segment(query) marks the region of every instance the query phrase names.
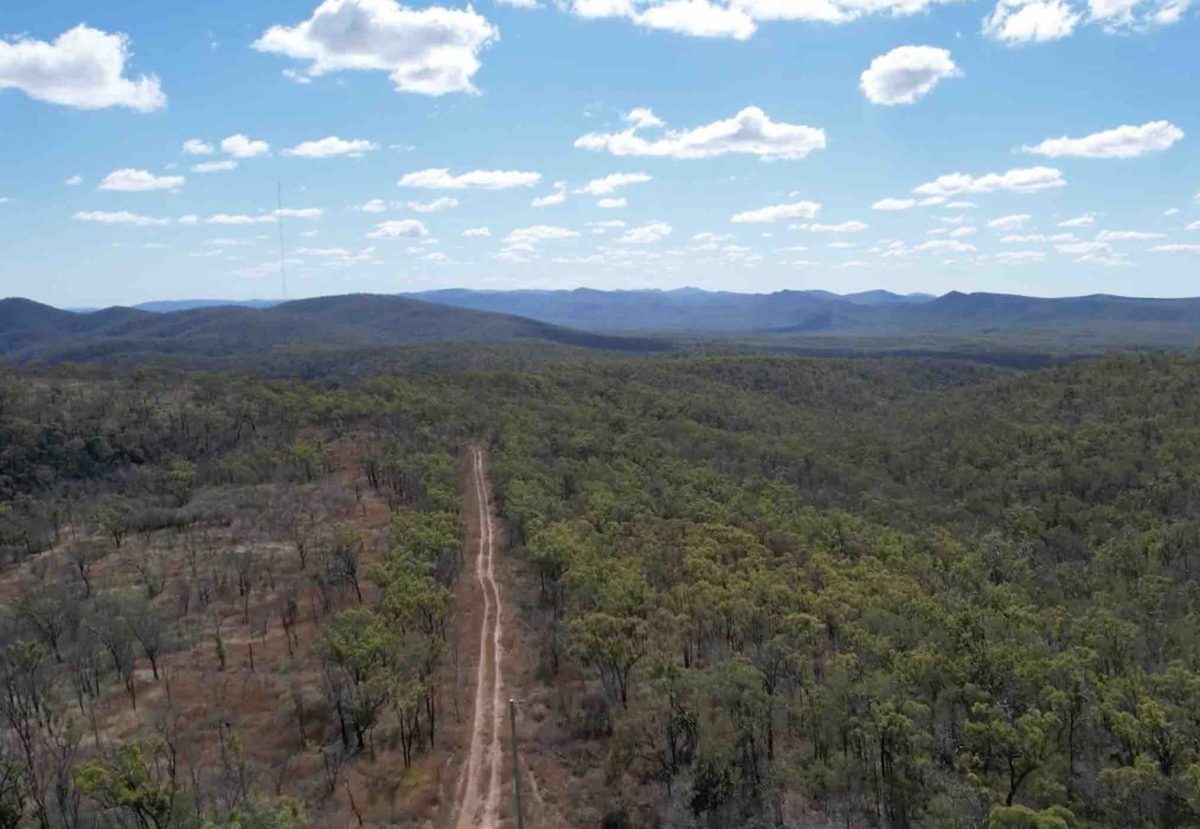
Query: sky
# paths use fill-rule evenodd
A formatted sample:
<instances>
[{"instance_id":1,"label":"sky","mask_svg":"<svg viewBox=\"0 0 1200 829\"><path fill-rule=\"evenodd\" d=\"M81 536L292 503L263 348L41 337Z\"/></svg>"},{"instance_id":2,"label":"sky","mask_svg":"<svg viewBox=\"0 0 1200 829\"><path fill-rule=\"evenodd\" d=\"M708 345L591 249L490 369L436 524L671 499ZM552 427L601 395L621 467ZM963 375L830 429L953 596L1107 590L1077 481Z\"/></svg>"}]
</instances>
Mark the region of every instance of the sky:
<instances>
[{"instance_id":1,"label":"sky","mask_svg":"<svg viewBox=\"0 0 1200 829\"><path fill-rule=\"evenodd\" d=\"M701 288L753 292L792 290L989 291L1049 296L1107 293L1146 296L1200 296L1200 8L1180 0L484 0L472 4L350 0L222 0L148 8L144 2L44 0L0 9L0 296L21 296L67 308L186 298L273 298L448 288Z\"/></svg>"}]
</instances>

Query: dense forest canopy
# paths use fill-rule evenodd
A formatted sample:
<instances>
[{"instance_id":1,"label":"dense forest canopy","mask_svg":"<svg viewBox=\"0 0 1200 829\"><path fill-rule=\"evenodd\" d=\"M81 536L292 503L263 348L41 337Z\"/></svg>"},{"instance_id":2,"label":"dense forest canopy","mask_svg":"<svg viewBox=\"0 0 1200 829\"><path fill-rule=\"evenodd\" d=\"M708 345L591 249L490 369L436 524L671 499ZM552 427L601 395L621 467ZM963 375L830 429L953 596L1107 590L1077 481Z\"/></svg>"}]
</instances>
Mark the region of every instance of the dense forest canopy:
<instances>
[{"instance_id":1,"label":"dense forest canopy","mask_svg":"<svg viewBox=\"0 0 1200 829\"><path fill-rule=\"evenodd\" d=\"M309 826L363 805L348 782L393 743L407 766L435 747L446 707L434 677L453 663L451 588L462 565L459 456L469 443L490 444L497 502L517 558L520 617L535 633L539 699L553 699L534 736L557 750L573 779L563 807L573 826L1187 827L1200 822L1200 628L1192 557L1200 544L1200 357L1156 354L1109 356L1029 372L937 359L676 356L563 362L442 360L366 376L322 369L319 380L267 380L243 374L24 367L0 373L0 544L5 560L3 646L6 739L0 772L0 826L91 826L97 818L131 825ZM264 754L230 761L227 734L213 757L176 757L183 732L147 714L140 728L115 730L118 712L158 705L155 659L181 677L171 654L233 672L247 640L254 677L306 670L314 687L295 704L300 740L280 756L313 774L279 787L237 770L280 761ZM212 761L213 769L192 779L175 768Z\"/></svg>"}]
</instances>

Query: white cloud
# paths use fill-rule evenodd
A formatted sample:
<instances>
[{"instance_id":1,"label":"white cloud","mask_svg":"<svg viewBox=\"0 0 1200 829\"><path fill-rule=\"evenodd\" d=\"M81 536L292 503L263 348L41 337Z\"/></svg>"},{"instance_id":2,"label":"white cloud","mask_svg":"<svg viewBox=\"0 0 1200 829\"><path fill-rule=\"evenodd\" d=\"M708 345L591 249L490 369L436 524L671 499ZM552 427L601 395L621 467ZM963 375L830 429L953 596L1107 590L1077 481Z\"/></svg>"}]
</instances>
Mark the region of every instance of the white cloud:
<instances>
[{"instance_id":1,"label":"white cloud","mask_svg":"<svg viewBox=\"0 0 1200 829\"><path fill-rule=\"evenodd\" d=\"M282 208L270 212L269 217L298 218L317 218L324 214L324 210L320 208Z\"/></svg>"},{"instance_id":2,"label":"white cloud","mask_svg":"<svg viewBox=\"0 0 1200 829\"><path fill-rule=\"evenodd\" d=\"M220 147L223 152L236 158L250 158L264 155L269 152L270 146L266 141L250 139L245 134L236 134L223 139L220 143Z\"/></svg>"},{"instance_id":3,"label":"white cloud","mask_svg":"<svg viewBox=\"0 0 1200 829\"><path fill-rule=\"evenodd\" d=\"M1192 231L1196 231L1200 230L1200 219L1186 226L1185 230Z\"/></svg>"},{"instance_id":4,"label":"white cloud","mask_svg":"<svg viewBox=\"0 0 1200 829\"><path fill-rule=\"evenodd\" d=\"M196 225L203 224L210 225L237 226L275 222L279 217L288 218L314 219L323 215L323 210L319 208L285 208L281 210L274 210L267 213L255 215L218 213L204 218L196 215L187 215L179 218L178 223L185 225Z\"/></svg>"},{"instance_id":5,"label":"white cloud","mask_svg":"<svg viewBox=\"0 0 1200 829\"><path fill-rule=\"evenodd\" d=\"M474 188L496 190L534 186L542 180L541 174L530 172L491 170L476 170L453 176L447 168L433 168L406 174L398 182L399 186L430 189L461 189Z\"/></svg>"},{"instance_id":6,"label":"white cloud","mask_svg":"<svg viewBox=\"0 0 1200 829\"><path fill-rule=\"evenodd\" d=\"M77 174L71 176L66 179L64 183L69 186L77 186L83 183L83 177Z\"/></svg>"},{"instance_id":7,"label":"white cloud","mask_svg":"<svg viewBox=\"0 0 1200 829\"><path fill-rule=\"evenodd\" d=\"M668 236L673 232L673 228L670 224L663 222L654 222L635 228L630 229L617 240L622 244L651 244L660 241Z\"/></svg>"},{"instance_id":8,"label":"white cloud","mask_svg":"<svg viewBox=\"0 0 1200 829\"><path fill-rule=\"evenodd\" d=\"M59 35L52 43L23 37L12 41L0 40L0 89L17 89L37 100L79 109L91 110L119 106L147 113L165 107L166 97L155 75L142 75L135 78L125 77L126 63L130 57L129 38L121 33L108 33L82 24Z\"/></svg>"},{"instance_id":9,"label":"white cloud","mask_svg":"<svg viewBox=\"0 0 1200 829\"><path fill-rule=\"evenodd\" d=\"M889 106L912 103L931 92L942 80L961 76L962 72L954 62L948 50L927 46L909 46L899 47L873 59L868 69L860 75L860 88L866 97L873 103Z\"/></svg>"},{"instance_id":10,"label":"white cloud","mask_svg":"<svg viewBox=\"0 0 1200 829\"><path fill-rule=\"evenodd\" d=\"M238 167L238 161L230 159L216 161L202 162L194 165L190 168L192 172L201 173L206 173L226 171L230 171Z\"/></svg>"},{"instance_id":11,"label":"white cloud","mask_svg":"<svg viewBox=\"0 0 1200 829\"><path fill-rule=\"evenodd\" d=\"M1077 237L1073 234L1069 233L1061 233L1047 236L1043 234L1013 235L1004 236L1000 241L1005 244L1023 244L1047 242L1054 243L1059 243L1076 241Z\"/></svg>"},{"instance_id":12,"label":"white cloud","mask_svg":"<svg viewBox=\"0 0 1200 829\"><path fill-rule=\"evenodd\" d=\"M1136 231L1112 231L1106 230L1100 232L1097 236L1097 241L1105 242L1124 241L1143 241L1161 238L1165 238L1166 234L1154 232Z\"/></svg>"},{"instance_id":13,"label":"white cloud","mask_svg":"<svg viewBox=\"0 0 1200 829\"><path fill-rule=\"evenodd\" d=\"M894 212L909 210L917 205L917 201L913 199L884 198L874 203L870 208L874 210Z\"/></svg>"},{"instance_id":14,"label":"white cloud","mask_svg":"<svg viewBox=\"0 0 1200 829\"><path fill-rule=\"evenodd\" d=\"M842 233L852 233L861 232L867 230L869 226L865 223L860 221L847 221L837 224L819 224L821 223L807 225L806 229L813 232Z\"/></svg>"},{"instance_id":15,"label":"white cloud","mask_svg":"<svg viewBox=\"0 0 1200 829\"><path fill-rule=\"evenodd\" d=\"M635 108L625 115L622 119L639 129L645 129L665 126L664 122L655 115L651 109L647 108Z\"/></svg>"},{"instance_id":16,"label":"white cloud","mask_svg":"<svg viewBox=\"0 0 1200 829\"><path fill-rule=\"evenodd\" d=\"M110 212L106 211L81 211L74 214L73 219L80 221L114 225L119 224L137 226L155 226L169 224L170 219L150 217L125 211Z\"/></svg>"},{"instance_id":17,"label":"white cloud","mask_svg":"<svg viewBox=\"0 0 1200 829\"><path fill-rule=\"evenodd\" d=\"M109 173L97 187L101 190L124 192L141 192L166 189L171 189L182 186L185 182L185 178L181 176L157 176L147 171L130 168L123 168Z\"/></svg>"},{"instance_id":18,"label":"white cloud","mask_svg":"<svg viewBox=\"0 0 1200 829\"><path fill-rule=\"evenodd\" d=\"M375 229L367 234L367 238L423 238L428 236L429 232L424 223L415 219L405 219L386 221L378 224Z\"/></svg>"},{"instance_id":19,"label":"white cloud","mask_svg":"<svg viewBox=\"0 0 1200 829\"><path fill-rule=\"evenodd\" d=\"M598 200L597 207L603 209L619 209L627 207L627 199L623 198L606 198Z\"/></svg>"},{"instance_id":20,"label":"white cloud","mask_svg":"<svg viewBox=\"0 0 1200 829\"><path fill-rule=\"evenodd\" d=\"M1174 253L1195 253L1200 254L1200 244L1186 243L1177 243L1173 244L1166 244L1153 246L1149 249L1151 252Z\"/></svg>"},{"instance_id":21,"label":"white cloud","mask_svg":"<svg viewBox=\"0 0 1200 829\"><path fill-rule=\"evenodd\" d=\"M421 213L431 213L454 208L459 206L459 202L456 198L442 197L425 203L413 201L406 202L406 206L413 211Z\"/></svg>"},{"instance_id":22,"label":"white cloud","mask_svg":"<svg viewBox=\"0 0 1200 829\"><path fill-rule=\"evenodd\" d=\"M361 139L345 140L335 136L331 136L317 140L305 141L295 146L284 150L283 154L287 156L315 159L340 156L360 157L366 152L378 149L378 145L372 141Z\"/></svg>"},{"instance_id":23,"label":"white cloud","mask_svg":"<svg viewBox=\"0 0 1200 829\"><path fill-rule=\"evenodd\" d=\"M991 14L984 22L984 34L992 39L1011 44L1054 41L1070 36L1081 19L1081 15L1073 10L1065 0L1000 0Z\"/></svg>"},{"instance_id":24,"label":"white cloud","mask_svg":"<svg viewBox=\"0 0 1200 829\"><path fill-rule=\"evenodd\" d=\"M1095 219L1094 215L1089 213L1070 219L1058 223L1057 227L1072 228L1080 228L1090 226L1094 223Z\"/></svg>"},{"instance_id":25,"label":"white cloud","mask_svg":"<svg viewBox=\"0 0 1200 829\"><path fill-rule=\"evenodd\" d=\"M995 255L996 260L1006 264L1029 264L1043 261L1046 257L1045 253L1041 251L1005 251Z\"/></svg>"},{"instance_id":26,"label":"white cloud","mask_svg":"<svg viewBox=\"0 0 1200 829\"><path fill-rule=\"evenodd\" d=\"M741 40L747 39L755 34L757 27L752 18L740 9L709 0L662 0L633 15L632 20L637 24L647 28L670 31L696 37L716 38L725 37Z\"/></svg>"},{"instance_id":27,"label":"white cloud","mask_svg":"<svg viewBox=\"0 0 1200 829\"><path fill-rule=\"evenodd\" d=\"M308 61L305 73L312 78L343 70L371 70L388 72L397 91L436 96L458 92L475 92L472 79L481 66L479 56L482 50L500 36L498 30L468 5L464 10L434 6L418 9L404 7L394 0L325 0L314 9L310 18L294 26L273 25L252 45L256 50Z\"/></svg>"},{"instance_id":28,"label":"white cloud","mask_svg":"<svg viewBox=\"0 0 1200 829\"><path fill-rule=\"evenodd\" d=\"M643 127L640 121L622 132L610 134L590 133L576 140L574 147L596 151L606 151L616 156L663 157L682 159L702 159L734 154L748 154L763 158L800 159L817 149L826 148L826 136L824 130L806 126L773 122L765 112L757 107L747 107L732 118L688 130L667 130L660 138L648 139L637 133Z\"/></svg>"},{"instance_id":29,"label":"white cloud","mask_svg":"<svg viewBox=\"0 0 1200 829\"><path fill-rule=\"evenodd\" d=\"M214 154L215 149L212 145L199 139L192 138L185 141L182 145L182 153L189 155L196 155L201 156Z\"/></svg>"},{"instance_id":30,"label":"white cloud","mask_svg":"<svg viewBox=\"0 0 1200 829\"><path fill-rule=\"evenodd\" d=\"M585 194L598 196L611 195L619 189L632 184L645 183L651 181L652 177L644 173L616 173L590 181L580 188L577 192Z\"/></svg>"},{"instance_id":31,"label":"white cloud","mask_svg":"<svg viewBox=\"0 0 1200 829\"><path fill-rule=\"evenodd\" d=\"M533 245L545 241L554 241L577 238L580 234L576 231L563 227L548 225L534 225L513 230L504 240L505 246L511 248L519 248L526 245L531 250Z\"/></svg>"},{"instance_id":32,"label":"white cloud","mask_svg":"<svg viewBox=\"0 0 1200 829\"><path fill-rule=\"evenodd\" d=\"M1002 174L990 173L977 178L961 173L944 175L935 180L916 187L913 192L919 195L946 196L965 194L983 194L1003 190L1021 193L1032 193L1065 186L1066 182L1059 170L1045 167L1013 169Z\"/></svg>"},{"instance_id":33,"label":"white cloud","mask_svg":"<svg viewBox=\"0 0 1200 829\"><path fill-rule=\"evenodd\" d=\"M489 227L483 226L484 227L470 228L463 231L462 236L467 238L488 237L492 235Z\"/></svg>"},{"instance_id":34,"label":"white cloud","mask_svg":"<svg viewBox=\"0 0 1200 829\"><path fill-rule=\"evenodd\" d=\"M1190 0L1088 0L1090 21L1103 26L1106 31L1115 32L1134 30L1142 30L1157 26L1169 25L1178 22L1190 4Z\"/></svg>"},{"instance_id":35,"label":"white cloud","mask_svg":"<svg viewBox=\"0 0 1200 829\"><path fill-rule=\"evenodd\" d=\"M976 252L977 248L973 245L955 240L940 239L938 240L930 240L915 246L914 250L921 252L954 253L967 253Z\"/></svg>"},{"instance_id":36,"label":"white cloud","mask_svg":"<svg viewBox=\"0 0 1200 829\"><path fill-rule=\"evenodd\" d=\"M1036 145L1022 147L1023 152L1052 158L1069 157L1108 159L1128 159L1166 150L1184 137L1183 131L1168 121L1160 120L1137 126L1126 125L1078 138L1063 137L1047 139Z\"/></svg>"},{"instance_id":37,"label":"white cloud","mask_svg":"<svg viewBox=\"0 0 1200 829\"><path fill-rule=\"evenodd\" d=\"M986 225L990 228L1006 232L1015 230L1025 225L1033 217L1029 214L1014 214L988 221Z\"/></svg>"},{"instance_id":38,"label":"white cloud","mask_svg":"<svg viewBox=\"0 0 1200 829\"><path fill-rule=\"evenodd\" d=\"M797 203L777 205L739 213L732 217L733 223L769 223L803 221L807 221L817 217L822 205L811 201L801 201Z\"/></svg>"},{"instance_id":39,"label":"white cloud","mask_svg":"<svg viewBox=\"0 0 1200 829\"><path fill-rule=\"evenodd\" d=\"M371 199L365 203L354 208L357 211L369 213L381 213L386 211L388 206L384 200L380 199Z\"/></svg>"},{"instance_id":40,"label":"white cloud","mask_svg":"<svg viewBox=\"0 0 1200 829\"><path fill-rule=\"evenodd\" d=\"M726 37L743 40L753 36L760 22L799 21L842 24L873 14L898 16L916 14L943 0L875 0L869 3L858 0L560 0L558 5L583 18L623 18L643 27L702 37Z\"/></svg>"},{"instance_id":41,"label":"white cloud","mask_svg":"<svg viewBox=\"0 0 1200 829\"><path fill-rule=\"evenodd\" d=\"M532 207L537 208L562 205L567 199L567 194L564 182L558 182L555 184L556 190L554 193L535 198L531 204Z\"/></svg>"},{"instance_id":42,"label":"white cloud","mask_svg":"<svg viewBox=\"0 0 1200 829\"><path fill-rule=\"evenodd\" d=\"M1055 245L1055 250L1066 255L1082 256L1111 251L1111 247L1107 242L1093 241L1082 241Z\"/></svg>"}]
</instances>

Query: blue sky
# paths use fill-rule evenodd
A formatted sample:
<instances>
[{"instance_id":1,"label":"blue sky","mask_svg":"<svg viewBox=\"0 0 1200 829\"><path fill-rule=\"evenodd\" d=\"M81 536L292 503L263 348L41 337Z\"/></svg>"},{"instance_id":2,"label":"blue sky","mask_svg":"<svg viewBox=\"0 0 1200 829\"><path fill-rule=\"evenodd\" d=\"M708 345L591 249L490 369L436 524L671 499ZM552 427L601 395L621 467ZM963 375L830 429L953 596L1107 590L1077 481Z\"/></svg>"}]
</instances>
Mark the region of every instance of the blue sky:
<instances>
[{"instance_id":1,"label":"blue sky","mask_svg":"<svg viewBox=\"0 0 1200 829\"><path fill-rule=\"evenodd\" d=\"M149 16L143 2L49 2L0 11L0 295L22 295L61 306L92 306L164 298L280 296L275 183L282 184L289 296L447 288L700 287L746 291L812 288L943 292L954 289L1061 295L1101 292L1163 296L1200 295L1200 169L1194 144L1200 136L1200 18L1185 0L1002 0L1002 4L913 0L481 0L473 6L373 0L178 3Z\"/></svg>"}]
</instances>

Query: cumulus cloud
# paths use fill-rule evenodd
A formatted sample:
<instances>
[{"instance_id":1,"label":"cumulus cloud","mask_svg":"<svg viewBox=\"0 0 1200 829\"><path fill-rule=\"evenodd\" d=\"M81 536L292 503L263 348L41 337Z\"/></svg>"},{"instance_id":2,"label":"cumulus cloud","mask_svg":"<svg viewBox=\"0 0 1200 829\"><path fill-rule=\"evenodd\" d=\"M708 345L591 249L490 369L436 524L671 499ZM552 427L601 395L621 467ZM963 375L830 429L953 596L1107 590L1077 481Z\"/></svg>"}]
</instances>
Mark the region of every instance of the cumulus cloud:
<instances>
[{"instance_id":1,"label":"cumulus cloud","mask_svg":"<svg viewBox=\"0 0 1200 829\"><path fill-rule=\"evenodd\" d=\"M1073 242L1055 245L1055 250L1066 255L1083 256L1112 251L1111 247L1107 242L1095 241L1085 241L1081 242Z\"/></svg>"},{"instance_id":2,"label":"cumulus cloud","mask_svg":"<svg viewBox=\"0 0 1200 829\"><path fill-rule=\"evenodd\" d=\"M918 13L943 0L876 0L868 3L857 0L561 0L559 5L584 18L624 18L641 27L700 37L722 37L744 40L754 35L760 23L789 21L843 24L871 14L890 15L908 15Z\"/></svg>"},{"instance_id":3,"label":"cumulus cloud","mask_svg":"<svg viewBox=\"0 0 1200 829\"><path fill-rule=\"evenodd\" d=\"M397 91L436 96L459 92L476 92L472 79L481 66L479 56L482 50L500 36L497 29L469 5L463 9L434 6L418 9L404 7L394 0L325 0L316 7L309 18L293 26L273 25L252 46L257 50L308 62L304 71L310 78L345 70L387 72Z\"/></svg>"},{"instance_id":4,"label":"cumulus cloud","mask_svg":"<svg viewBox=\"0 0 1200 829\"><path fill-rule=\"evenodd\" d=\"M769 223L807 221L816 217L821 208L820 204L810 201L801 201L795 203L778 205L737 213L732 218L733 223Z\"/></svg>"},{"instance_id":5,"label":"cumulus cloud","mask_svg":"<svg viewBox=\"0 0 1200 829\"><path fill-rule=\"evenodd\" d=\"M1090 226L1094 223L1095 219L1092 214L1084 214L1077 217L1059 222L1057 226L1067 228L1078 228Z\"/></svg>"},{"instance_id":6,"label":"cumulus cloud","mask_svg":"<svg viewBox=\"0 0 1200 829\"><path fill-rule=\"evenodd\" d=\"M726 37L741 40L747 39L755 34L757 27L753 19L742 9L709 0L663 0L631 15L635 23L646 28L664 30L695 37L716 38Z\"/></svg>"},{"instance_id":7,"label":"cumulus cloud","mask_svg":"<svg viewBox=\"0 0 1200 829\"><path fill-rule=\"evenodd\" d=\"M1002 190L1020 193L1032 193L1065 186L1066 182L1059 170L1045 167L1011 169L1003 174L991 173L978 177L960 173L948 174L914 188L914 194L931 196L951 196L965 194L984 194Z\"/></svg>"},{"instance_id":8,"label":"cumulus cloud","mask_svg":"<svg viewBox=\"0 0 1200 829\"><path fill-rule=\"evenodd\" d=\"M1112 231L1106 230L1100 232L1097 236L1097 241L1103 242L1126 241L1141 241L1164 238L1166 234L1157 232L1135 231Z\"/></svg>"},{"instance_id":9,"label":"cumulus cloud","mask_svg":"<svg viewBox=\"0 0 1200 829\"><path fill-rule=\"evenodd\" d=\"M1073 10L1065 0L1000 0L989 17L984 20L984 34L991 39L1010 44L1032 43L1058 40L1070 36L1083 16Z\"/></svg>"},{"instance_id":10,"label":"cumulus cloud","mask_svg":"<svg viewBox=\"0 0 1200 829\"><path fill-rule=\"evenodd\" d=\"M372 141L361 139L345 140L335 136L331 136L317 140L304 141L293 147L284 150L283 154L287 156L315 159L340 156L360 157L366 152L378 149L378 145Z\"/></svg>"},{"instance_id":11,"label":"cumulus cloud","mask_svg":"<svg viewBox=\"0 0 1200 829\"><path fill-rule=\"evenodd\" d=\"M1103 27L1106 31L1113 32L1148 29L1157 26L1169 25L1178 22L1190 4L1190 0L1088 0L1088 8L1090 21Z\"/></svg>"},{"instance_id":12,"label":"cumulus cloud","mask_svg":"<svg viewBox=\"0 0 1200 829\"><path fill-rule=\"evenodd\" d=\"M1064 137L1047 139L1036 145L1022 147L1023 152L1052 158L1071 157L1102 159L1127 159L1167 150L1184 137L1184 131L1167 121L1161 120L1137 126L1127 125L1077 138Z\"/></svg>"},{"instance_id":13,"label":"cumulus cloud","mask_svg":"<svg viewBox=\"0 0 1200 829\"><path fill-rule=\"evenodd\" d=\"M909 45L899 47L873 59L869 67L860 75L860 89L872 103L888 106L912 103L931 92L942 80L961 76L962 72L954 62L948 50L934 47Z\"/></svg>"},{"instance_id":14,"label":"cumulus cloud","mask_svg":"<svg viewBox=\"0 0 1200 829\"><path fill-rule=\"evenodd\" d=\"M538 197L532 201L531 206L537 208L560 205L566 202L567 196L565 189L560 189L553 193Z\"/></svg>"},{"instance_id":15,"label":"cumulus cloud","mask_svg":"<svg viewBox=\"0 0 1200 829\"><path fill-rule=\"evenodd\" d=\"M230 159L216 161L202 162L194 165L190 168L192 172L201 173L210 173L215 172L230 171L238 167L238 161Z\"/></svg>"},{"instance_id":16,"label":"cumulus cloud","mask_svg":"<svg viewBox=\"0 0 1200 829\"><path fill-rule=\"evenodd\" d=\"M1030 264L1040 262L1046 258L1046 254L1041 251L1006 251L995 254L995 259L1001 263L1018 265L1023 264Z\"/></svg>"},{"instance_id":17,"label":"cumulus cloud","mask_svg":"<svg viewBox=\"0 0 1200 829\"><path fill-rule=\"evenodd\" d=\"M406 203L407 208L419 213L431 213L454 208L460 205L458 199L447 197L443 197L427 202L422 202L410 201Z\"/></svg>"},{"instance_id":18,"label":"cumulus cloud","mask_svg":"<svg viewBox=\"0 0 1200 829\"><path fill-rule=\"evenodd\" d=\"M462 236L469 238L482 237L486 238L491 236L491 232L489 228L483 225L482 227L470 228L463 231Z\"/></svg>"},{"instance_id":19,"label":"cumulus cloud","mask_svg":"<svg viewBox=\"0 0 1200 829\"><path fill-rule=\"evenodd\" d=\"M182 186L186 179L182 176L157 176L147 171L131 168L123 168L109 173L97 187L101 190L124 192L141 192L166 189L171 189Z\"/></svg>"},{"instance_id":20,"label":"cumulus cloud","mask_svg":"<svg viewBox=\"0 0 1200 829\"><path fill-rule=\"evenodd\" d=\"M324 211L320 208L286 208L256 215L219 213L205 217L194 215L187 215L179 218L178 223L185 225L200 225L239 226L274 222L278 218L291 218L314 219L320 217Z\"/></svg>"},{"instance_id":21,"label":"cumulus cloud","mask_svg":"<svg viewBox=\"0 0 1200 829\"><path fill-rule=\"evenodd\" d=\"M938 239L924 242L914 247L914 250L921 252L952 253L969 253L976 252L977 248L974 245L956 240L946 239Z\"/></svg>"},{"instance_id":22,"label":"cumulus cloud","mask_svg":"<svg viewBox=\"0 0 1200 829\"><path fill-rule=\"evenodd\" d=\"M917 200L910 199L884 198L872 204L871 209L880 211L895 212L909 210L917 205Z\"/></svg>"},{"instance_id":23,"label":"cumulus cloud","mask_svg":"<svg viewBox=\"0 0 1200 829\"><path fill-rule=\"evenodd\" d=\"M827 142L824 130L806 126L773 122L765 112L757 107L747 107L732 118L687 130L668 130L656 138L646 138L639 132L646 129L643 119L635 120L630 128L618 133L590 133L575 140L575 148L608 152L616 156L659 157L682 159L702 159L734 154L748 154L763 158L800 159L817 149L824 149Z\"/></svg>"},{"instance_id":24,"label":"cumulus cloud","mask_svg":"<svg viewBox=\"0 0 1200 829\"><path fill-rule=\"evenodd\" d=\"M381 213L386 211L388 206L384 200L380 199L371 199L363 204L355 207L354 209L361 212L372 213Z\"/></svg>"},{"instance_id":25,"label":"cumulus cloud","mask_svg":"<svg viewBox=\"0 0 1200 829\"><path fill-rule=\"evenodd\" d=\"M665 222L654 222L635 228L628 229L617 241L624 244L651 244L663 240L673 232L673 227Z\"/></svg>"},{"instance_id":26,"label":"cumulus cloud","mask_svg":"<svg viewBox=\"0 0 1200 829\"><path fill-rule=\"evenodd\" d=\"M212 145L199 139L192 138L183 142L182 147L183 154L201 156L214 154L215 149Z\"/></svg>"},{"instance_id":27,"label":"cumulus cloud","mask_svg":"<svg viewBox=\"0 0 1200 829\"><path fill-rule=\"evenodd\" d=\"M814 232L837 233L855 233L867 230L869 226L863 222L854 220L835 224L811 224L801 228Z\"/></svg>"},{"instance_id":28,"label":"cumulus cloud","mask_svg":"<svg viewBox=\"0 0 1200 829\"><path fill-rule=\"evenodd\" d=\"M269 152L270 146L266 141L250 139L245 134L236 134L223 139L220 143L220 147L223 152L236 158L250 158L264 155Z\"/></svg>"},{"instance_id":29,"label":"cumulus cloud","mask_svg":"<svg viewBox=\"0 0 1200 829\"><path fill-rule=\"evenodd\" d=\"M541 224L515 229L504 239L504 245L511 249L521 249L531 253L535 244L546 241L557 241L575 238L579 236L578 232L564 227Z\"/></svg>"},{"instance_id":30,"label":"cumulus cloud","mask_svg":"<svg viewBox=\"0 0 1200 829\"><path fill-rule=\"evenodd\" d=\"M135 78L125 77L127 63L131 56L128 37L121 33L108 33L82 24L61 34L52 43L23 37L12 41L0 40L0 90L17 89L37 100L78 109L92 110L113 107L124 107L147 113L165 107L167 100L155 75L141 75Z\"/></svg>"},{"instance_id":31,"label":"cumulus cloud","mask_svg":"<svg viewBox=\"0 0 1200 829\"><path fill-rule=\"evenodd\" d=\"M577 192L590 195L601 196L612 194L621 188L632 184L645 183L653 180L650 175L643 173L615 173L601 178L595 179L582 186Z\"/></svg>"},{"instance_id":32,"label":"cumulus cloud","mask_svg":"<svg viewBox=\"0 0 1200 829\"><path fill-rule=\"evenodd\" d=\"M1200 254L1200 244L1188 243L1176 243L1172 244L1165 244L1153 246L1149 249L1151 252L1172 253L1191 253Z\"/></svg>"},{"instance_id":33,"label":"cumulus cloud","mask_svg":"<svg viewBox=\"0 0 1200 829\"><path fill-rule=\"evenodd\" d=\"M405 219L387 221L379 223L374 230L368 233L366 237L379 239L386 238L424 238L429 235L429 231L423 222L415 219Z\"/></svg>"},{"instance_id":34,"label":"cumulus cloud","mask_svg":"<svg viewBox=\"0 0 1200 829\"><path fill-rule=\"evenodd\" d=\"M80 221L113 225L154 226L169 224L169 219L152 217L133 213L126 211L81 211L74 214L73 219Z\"/></svg>"},{"instance_id":35,"label":"cumulus cloud","mask_svg":"<svg viewBox=\"0 0 1200 829\"><path fill-rule=\"evenodd\" d=\"M399 186L429 189L465 189L472 188L494 190L536 186L543 178L539 173L515 171L489 170L476 170L453 176L447 168L432 168L406 174L398 182Z\"/></svg>"},{"instance_id":36,"label":"cumulus cloud","mask_svg":"<svg viewBox=\"0 0 1200 829\"><path fill-rule=\"evenodd\" d=\"M627 207L627 199L623 198L606 198L598 200L597 207L603 209L619 209Z\"/></svg>"},{"instance_id":37,"label":"cumulus cloud","mask_svg":"<svg viewBox=\"0 0 1200 829\"><path fill-rule=\"evenodd\" d=\"M77 186L83 183L83 176L76 174L67 178L64 183L69 186Z\"/></svg>"},{"instance_id":38,"label":"cumulus cloud","mask_svg":"<svg viewBox=\"0 0 1200 829\"><path fill-rule=\"evenodd\" d=\"M1013 214L988 221L986 225L990 228L1007 232L1015 230L1025 225L1033 217L1029 214Z\"/></svg>"}]
</instances>

